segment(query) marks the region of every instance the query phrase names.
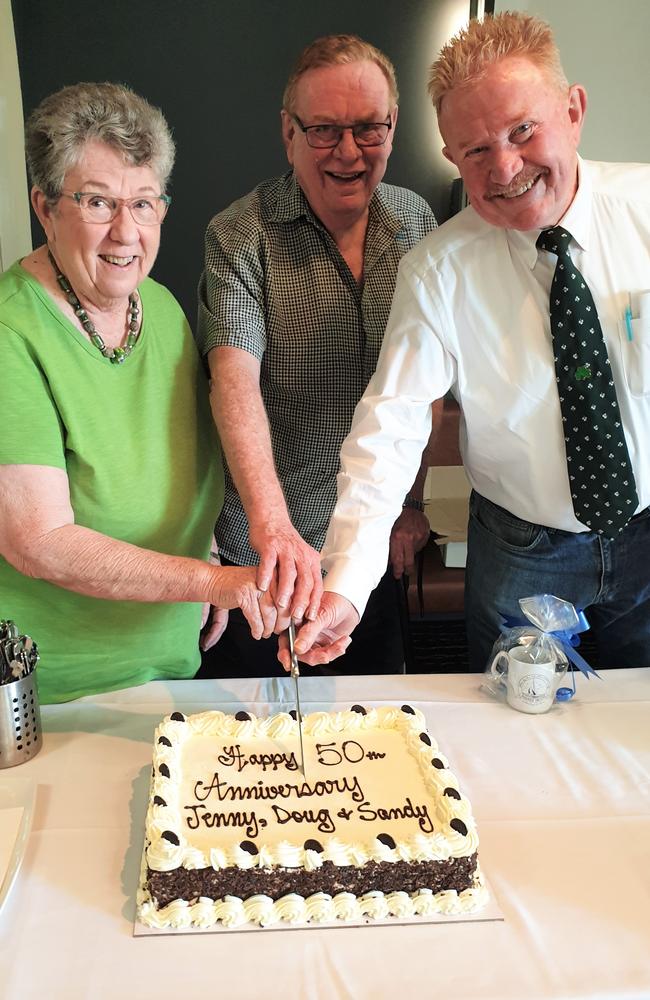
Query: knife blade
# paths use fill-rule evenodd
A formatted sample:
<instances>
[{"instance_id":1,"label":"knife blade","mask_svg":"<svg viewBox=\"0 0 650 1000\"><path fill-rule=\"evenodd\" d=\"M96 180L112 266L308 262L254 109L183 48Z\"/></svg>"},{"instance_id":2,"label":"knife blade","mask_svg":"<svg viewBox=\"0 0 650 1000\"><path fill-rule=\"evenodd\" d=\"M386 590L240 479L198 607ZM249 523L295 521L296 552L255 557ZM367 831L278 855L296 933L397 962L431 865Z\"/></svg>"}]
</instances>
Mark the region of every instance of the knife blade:
<instances>
[{"instance_id":1,"label":"knife blade","mask_svg":"<svg viewBox=\"0 0 650 1000\"><path fill-rule=\"evenodd\" d=\"M299 690L299 680L300 674L298 660L295 651L295 629L293 621L291 621L288 628L289 646L291 661L291 676L293 677L295 686L296 713L299 730L301 770L304 778L306 778L302 727L302 717L300 705Z\"/></svg>"}]
</instances>

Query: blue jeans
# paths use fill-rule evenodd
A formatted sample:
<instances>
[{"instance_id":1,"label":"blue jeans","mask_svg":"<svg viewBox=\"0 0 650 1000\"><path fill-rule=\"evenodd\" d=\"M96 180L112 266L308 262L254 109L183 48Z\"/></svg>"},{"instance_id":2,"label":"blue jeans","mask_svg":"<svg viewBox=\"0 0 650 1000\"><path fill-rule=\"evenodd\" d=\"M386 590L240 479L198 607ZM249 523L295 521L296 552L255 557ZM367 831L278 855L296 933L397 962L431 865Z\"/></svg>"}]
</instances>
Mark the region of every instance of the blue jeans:
<instances>
[{"instance_id":1,"label":"blue jeans","mask_svg":"<svg viewBox=\"0 0 650 1000\"><path fill-rule=\"evenodd\" d=\"M480 671L485 669L494 643L501 630L500 614L522 615L517 599L543 593L553 594L584 610L596 643L600 667L637 667L650 665L650 508L643 511L632 520L616 540L606 539L592 532L574 533L549 528L522 520L474 492L470 499L465 597L470 669Z\"/></svg>"}]
</instances>

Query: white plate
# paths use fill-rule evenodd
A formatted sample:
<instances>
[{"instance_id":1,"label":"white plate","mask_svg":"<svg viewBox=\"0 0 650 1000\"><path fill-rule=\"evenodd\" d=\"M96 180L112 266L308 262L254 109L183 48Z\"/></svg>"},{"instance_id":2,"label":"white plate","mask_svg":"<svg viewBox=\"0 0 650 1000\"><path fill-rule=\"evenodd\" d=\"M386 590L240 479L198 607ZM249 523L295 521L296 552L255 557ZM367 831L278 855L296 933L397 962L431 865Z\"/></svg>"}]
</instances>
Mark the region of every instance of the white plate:
<instances>
[{"instance_id":1,"label":"white plate","mask_svg":"<svg viewBox=\"0 0 650 1000\"><path fill-rule=\"evenodd\" d=\"M6 869L0 872L0 912L14 884L23 859L32 823L36 791L36 787L32 779L16 777L4 779L0 771L0 811L11 809L22 808L22 814Z\"/></svg>"}]
</instances>

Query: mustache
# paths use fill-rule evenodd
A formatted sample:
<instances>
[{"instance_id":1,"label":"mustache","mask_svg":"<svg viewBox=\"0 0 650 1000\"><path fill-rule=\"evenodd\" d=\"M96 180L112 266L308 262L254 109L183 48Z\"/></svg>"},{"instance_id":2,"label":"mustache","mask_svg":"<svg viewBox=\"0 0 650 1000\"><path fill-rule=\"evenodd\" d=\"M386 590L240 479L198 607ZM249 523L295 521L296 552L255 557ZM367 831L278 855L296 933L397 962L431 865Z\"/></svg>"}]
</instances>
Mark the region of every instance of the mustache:
<instances>
[{"instance_id":1,"label":"mustache","mask_svg":"<svg viewBox=\"0 0 650 1000\"><path fill-rule=\"evenodd\" d=\"M507 186L503 187L493 188L487 192L486 197L489 199L497 197L507 196L516 192L522 187L546 174L549 171L543 170L537 170L533 171L523 171L514 178Z\"/></svg>"}]
</instances>

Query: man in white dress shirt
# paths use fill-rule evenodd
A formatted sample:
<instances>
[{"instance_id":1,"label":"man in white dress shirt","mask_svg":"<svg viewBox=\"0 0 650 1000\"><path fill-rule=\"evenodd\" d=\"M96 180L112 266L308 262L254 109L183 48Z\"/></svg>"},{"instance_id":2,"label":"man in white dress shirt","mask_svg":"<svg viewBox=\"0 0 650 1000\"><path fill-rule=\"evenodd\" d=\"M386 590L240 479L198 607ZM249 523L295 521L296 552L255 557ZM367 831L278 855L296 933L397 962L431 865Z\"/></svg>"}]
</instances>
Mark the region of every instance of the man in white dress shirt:
<instances>
[{"instance_id":1,"label":"man in white dress shirt","mask_svg":"<svg viewBox=\"0 0 650 1000\"><path fill-rule=\"evenodd\" d=\"M519 614L518 598L550 592L584 609L597 641L601 666L650 665L650 166L583 162L577 152L586 104L585 88L567 83L549 25L525 14L509 13L473 22L443 49L431 72L429 87L449 160L459 168L471 205L426 238L403 259L378 368L356 410L351 432L342 449L339 499L325 544L326 590L318 619L301 629L297 647L305 663L322 663L341 652L385 563L389 532L426 440L431 403L451 390L462 408L461 450L472 489L465 605L471 669L483 670L500 629L501 614ZM557 255L536 247L541 232L562 224L572 263L592 291L615 391L634 481L629 523L614 537L590 528L574 509L567 460L571 460L555 366L549 302ZM585 378L585 368L577 368L574 379Z\"/></svg>"}]
</instances>

